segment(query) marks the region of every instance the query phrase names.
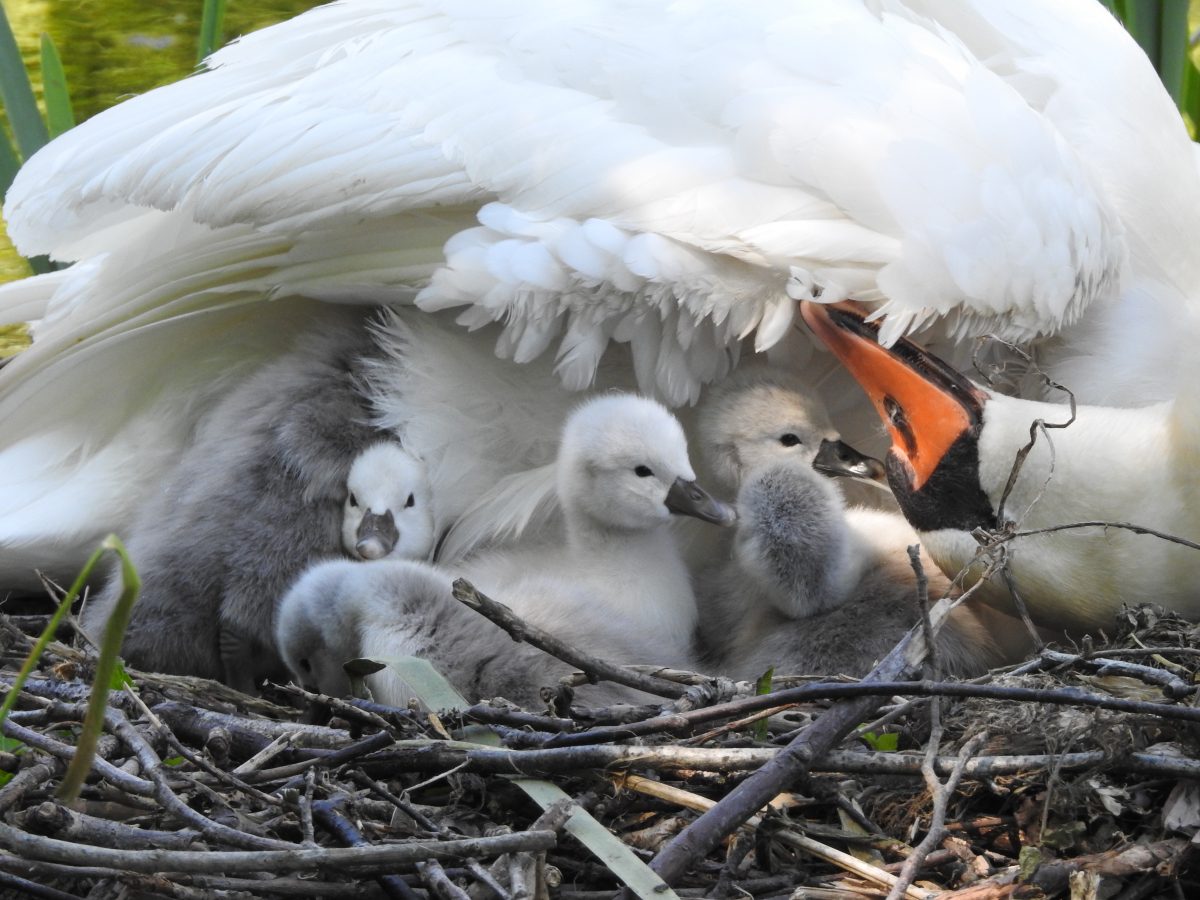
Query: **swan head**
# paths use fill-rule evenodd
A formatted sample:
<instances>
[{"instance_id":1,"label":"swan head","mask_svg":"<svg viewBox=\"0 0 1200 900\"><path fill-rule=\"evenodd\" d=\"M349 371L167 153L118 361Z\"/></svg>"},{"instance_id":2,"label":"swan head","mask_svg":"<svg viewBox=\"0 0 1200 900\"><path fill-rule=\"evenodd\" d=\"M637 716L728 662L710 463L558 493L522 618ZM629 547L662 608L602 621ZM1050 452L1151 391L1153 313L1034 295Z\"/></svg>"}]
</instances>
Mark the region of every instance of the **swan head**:
<instances>
[{"instance_id":1,"label":"swan head","mask_svg":"<svg viewBox=\"0 0 1200 900\"><path fill-rule=\"evenodd\" d=\"M658 402L628 394L610 394L594 398L577 408L565 423L557 464L558 491L567 514L581 516L601 528L631 531L653 529L675 514L688 515L721 525L733 524L735 516L731 507L714 499L696 483L696 476L689 459L686 439L679 421Z\"/></svg>"},{"instance_id":2,"label":"swan head","mask_svg":"<svg viewBox=\"0 0 1200 900\"><path fill-rule=\"evenodd\" d=\"M823 403L803 380L788 371L770 367L743 369L709 391L699 411L698 428L706 463L726 491L735 492L750 472L776 463L799 462L827 475L839 475L882 481L884 474L883 464L845 444L831 424Z\"/></svg>"},{"instance_id":3,"label":"swan head","mask_svg":"<svg viewBox=\"0 0 1200 900\"><path fill-rule=\"evenodd\" d=\"M388 558L423 558L429 555L434 543L434 524L425 467L419 460L392 441L380 441L364 449L353 461L347 480L347 494L343 510L342 541L345 551L353 557L365 560Z\"/></svg>"},{"instance_id":4,"label":"swan head","mask_svg":"<svg viewBox=\"0 0 1200 900\"><path fill-rule=\"evenodd\" d=\"M885 463L888 481L906 518L919 532L996 526L996 513L980 481L979 437L984 425L984 408L994 398L942 360L903 337L887 348L879 344L879 324L868 320L865 311L853 303L818 304L807 301L801 304L802 315L812 330L840 360L864 389L893 440Z\"/></svg>"}]
</instances>

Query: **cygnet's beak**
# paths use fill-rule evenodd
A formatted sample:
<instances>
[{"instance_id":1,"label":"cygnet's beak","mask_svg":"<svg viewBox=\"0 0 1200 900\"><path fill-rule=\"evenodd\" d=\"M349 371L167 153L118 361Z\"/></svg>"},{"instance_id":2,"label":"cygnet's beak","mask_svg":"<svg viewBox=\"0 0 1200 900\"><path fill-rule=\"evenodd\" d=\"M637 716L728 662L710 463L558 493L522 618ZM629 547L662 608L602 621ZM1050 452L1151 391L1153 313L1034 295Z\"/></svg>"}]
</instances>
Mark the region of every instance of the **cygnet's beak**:
<instances>
[{"instance_id":1,"label":"cygnet's beak","mask_svg":"<svg viewBox=\"0 0 1200 900\"><path fill-rule=\"evenodd\" d=\"M391 511L387 510L380 515L369 511L365 513L357 529L355 549L358 556L365 560L376 560L385 557L393 550L400 536Z\"/></svg>"},{"instance_id":2,"label":"cygnet's beak","mask_svg":"<svg viewBox=\"0 0 1200 900\"><path fill-rule=\"evenodd\" d=\"M831 477L844 476L873 482L886 487L886 469L881 461L863 454L841 440L823 439L812 464L815 470Z\"/></svg>"},{"instance_id":3,"label":"cygnet's beak","mask_svg":"<svg viewBox=\"0 0 1200 900\"><path fill-rule=\"evenodd\" d=\"M672 513L692 516L717 525L726 526L733 524L736 520L736 513L733 507L714 498L705 491L694 481L689 481L679 477L673 483L666 496L665 504Z\"/></svg>"}]
</instances>

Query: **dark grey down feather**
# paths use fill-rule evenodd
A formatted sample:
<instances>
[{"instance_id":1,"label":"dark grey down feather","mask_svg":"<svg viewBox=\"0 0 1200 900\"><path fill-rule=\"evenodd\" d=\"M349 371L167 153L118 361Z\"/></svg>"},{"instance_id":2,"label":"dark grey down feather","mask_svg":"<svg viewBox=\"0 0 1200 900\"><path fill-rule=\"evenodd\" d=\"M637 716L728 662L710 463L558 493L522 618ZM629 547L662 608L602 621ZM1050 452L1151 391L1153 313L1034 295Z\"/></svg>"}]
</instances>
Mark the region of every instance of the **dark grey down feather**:
<instances>
[{"instance_id":1,"label":"dark grey down feather","mask_svg":"<svg viewBox=\"0 0 1200 900\"><path fill-rule=\"evenodd\" d=\"M748 475L738 495L739 520L731 559L710 566L701 573L697 586L702 612L723 616L728 640L708 662L739 680L756 678L773 665L777 674L865 675L919 620L915 578L902 541L886 554L850 528L844 506L832 483L804 463L784 461L756 470ZM952 612L935 645L945 672L957 675L975 674L1006 660L989 629L995 612L966 605ZM945 593L950 584L927 556L923 563L934 599ZM883 524L889 513L867 513Z\"/></svg>"},{"instance_id":2,"label":"dark grey down feather","mask_svg":"<svg viewBox=\"0 0 1200 900\"><path fill-rule=\"evenodd\" d=\"M126 543L143 583L121 653L136 668L219 679L247 691L263 677L286 680L287 672L273 645L275 604L299 573L314 559L342 553L340 531L348 470L358 451L385 436L368 424L369 411L356 385L361 358L376 352L364 311L347 309L332 311L287 354L271 362L240 384L203 418L192 443L169 478L140 513ZM97 638L121 589L119 574L114 576L85 612L84 627ZM240 642L244 666L226 672L221 661L221 634Z\"/></svg>"}]
</instances>

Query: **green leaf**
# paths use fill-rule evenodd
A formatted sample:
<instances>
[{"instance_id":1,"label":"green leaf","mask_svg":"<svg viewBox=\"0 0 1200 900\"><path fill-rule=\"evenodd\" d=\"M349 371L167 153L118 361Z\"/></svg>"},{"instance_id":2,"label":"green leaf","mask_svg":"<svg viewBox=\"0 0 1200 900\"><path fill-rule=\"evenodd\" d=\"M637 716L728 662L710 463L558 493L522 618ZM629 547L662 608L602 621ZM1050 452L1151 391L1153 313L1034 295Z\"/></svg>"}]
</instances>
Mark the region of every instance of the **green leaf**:
<instances>
[{"instance_id":1,"label":"green leaf","mask_svg":"<svg viewBox=\"0 0 1200 900\"><path fill-rule=\"evenodd\" d=\"M578 840L636 895L646 900L679 900L674 891L621 841L586 811L572 802L574 809L565 826L566 830ZM466 709L470 704L426 660L409 657L376 660L392 669L428 709ZM561 788L547 781L524 777L512 777L513 783L544 809L564 799L572 799ZM484 726L473 726L464 732L473 743L495 747L502 742L491 729Z\"/></svg>"},{"instance_id":2,"label":"green leaf","mask_svg":"<svg viewBox=\"0 0 1200 900\"><path fill-rule=\"evenodd\" d=\"M899 734L894 732L880 734L873 732L864 732L860 736L873 750L883 752L894 752L898 749L899 739Z\"/></svg>"},{"instance_id":3,"label":"green leaf","mask_svg":"<svg viewBox=\"0 0 1200 900\"><path fill-rule=\"evenodd\" d=\"M1191 136L1195 140L1200 134L1200 90L1200 70L1190 58L1185 64L1183 76L1183 84L1180 102L1180 106Z\"/></svg>"},{"instance_id":4,"label":"green leaf","mask_svg":"<svg viewBox=\"0 0 1200 900\"><path fill-rule=\"evenodd\" d=\"M15 753L26 749L26 745L21 741L15 738L6 737L0 736L0 751L11 752Z\"/></svg>"},{"instance_id":5,"label":"green leaf","mask_svg":"<svg viewBox=\"0 0 1200 900\"><path fill-rule=\"evenodd\" d=\"M62 619L82 589L104 550L102 545L89 558L80 574L63 598L20 669L11 689L0 706L0 724L5 720L15 704L26 680L36 666L46 647L53 638Z\"/></svg>"},{"instance_id":6,"label":"green leaf","mask_svg":"<svg viewBox=\"0 0 1200 900\"><path fill-rule=\"evenodd\" d=\"M123 661L118 657L109 684L110 690L122 690L127 686L134 687L134 683L127 673Z\"/></svg>"},{"instance_id":7,"label":"green leaf","mask_svg":"<svg viewBox=\"0 0 1200 900\"><path fill-rule=\"evenodd\" d=\"M0 4L0 94L20 153L26 159L47 142L48 136L45 124L40 115L30 81L5 11Z\"/></svg>"},{"instance_id":8,"label":"green leaf","mask_svg":"<svg viewBox=\"0 0 1200 900\"><path fill-rule=\"evenodd\" d=\"M0 199L5 195L20 167L20 160L7 135L0 129Z\"/></svg>"},{"instance_id":9,"label":"green leaf","mask_svg":"<svg viewBox=\"0 0 1200 900\"><path fill-rule=\"evenodd\" d=\"M226 0L204 0L201 26L198 44L198 57L197 61L202 63L219 45L226 4Z\"/></svg>"},{"instance_id":10,"label":"green leaf","mask_svg":"<svg viewBox=\"0 0 1200 900\"><path fill-rule=\"evenodd\" d=\"M41 63L43 87L49 129L49 136L53 138L75 126L75 122L64 67L51 37L44 32L41 36Z\"/></svg>"},{"instance_id":11,"label":"green leaf","mask_svg":"<svg viewBox=\"0 0 1200 900\"><path fill-rule=\"evenodd\" d=\"M90 770L98 739L103 729L107 699L119 662L119 652L134 604L140 591L140 579L122 542L111 533L89 561L88 571L104 550L113 550L118 554L121 564L122 592L105 627L94 681L83 726L76 744L76 752L70 763L56 794L59 799L68 803L76 799Z\"/></svg>"},{"instance_id":12,"label":"green leaf","mask_svg":"<svg viewBox=\"0 0 1200 900\"><path fill-rule=\"evenodd\" d=\"M162 759L163 765L171 767L177 767L181 765L187 760L182 756L174 756Z\"/></svg>"},{"instance_id":13,"label":"green leaf","mask_svg":"<svg viewBox=\"0 0 1200 900\"><path fill-rule=\"evenodd\" d=\"M1125 13L1123 17L1127 29L1142 48L1153 64L1159 70L1162 11L1163 0L1125 0Z\"/></svg>"},{"instance_id":14,"label":"green leaf","mask_svg":"<svg viewBox=\"0 0 1200 900\"><path fill-rule=\"evenodd\" d=\"M769 694L772 688L774 669L773 665L765 671L755 682L755 696ZM755 722L752 729L752 737L757 741L766 741L769 736L768 722L766 717Z\"/></svg>"},{"instance_id":15,"label":"green leaf","mask_svg":"<svg viewBox=\"0 0 1200 900\"><path fill-rule=\"evenodd\" d=\"M1159 57L1156 62L1159 75L1176 105L1182 109L1182 98L1185 75L1185 68L1188 64L1188 0L1163 0L1161 11L1159 50Z\"/></svg>"}]
</instances>

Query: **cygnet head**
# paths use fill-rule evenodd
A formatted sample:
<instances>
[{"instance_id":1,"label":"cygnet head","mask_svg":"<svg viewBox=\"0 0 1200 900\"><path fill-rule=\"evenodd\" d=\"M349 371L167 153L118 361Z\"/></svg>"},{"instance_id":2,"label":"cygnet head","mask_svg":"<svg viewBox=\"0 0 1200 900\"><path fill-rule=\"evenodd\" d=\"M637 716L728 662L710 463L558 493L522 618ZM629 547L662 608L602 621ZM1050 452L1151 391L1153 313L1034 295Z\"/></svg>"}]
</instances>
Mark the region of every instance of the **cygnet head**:
<instances>
[{"instance_id":1,"label":"cygnet head","mask_svg":"<svg viewBox=\"0 0 1200 900\"><path fill-rule=\"evenodd\" d=\"M360 619L368 594L358 595L354 589L359 583L355 571L369 568L348 560L333 560L317 564L309 568L282 598L277 609L275 638L278 652L298 684L307 689L341 697L350 692L350 679L341 666L345 661L361 655Z\"/></svg>"},{"instance_id":2,"label":"cygnet head","mask_svg":"<svg viewBox=\"0 0 1200 900\"><path fill-rule=\"evenodd\" d=\"M558 494L569 517L581 516L599 528L632 531L653 529L674 513L689 515L717 524L730 525L735 519L733 509L711 497L697 485L688 455L686 439L679 421L658 402L628 394L608 394L594 398L573 411L565 425L557 463Z\"/></svg>"},{"instance_id":3,"label":"cygnet head","mask_svg":"<svg viewBox=\"0 0 1200 900\"><path fill-rule=\"evenodd\" d=\"M348 476L342 528L343 548L353 557L368 560L386 558L424 558L430 553L434 542L434 528L429 489L424 464L393 441L380 441L364 449L353 462Z\"/></svg>"},{"instance_id":4,"label":"cygnet head","mask_svg":"<svg viewBox=\"0 0 1200 900\"><path fill-rule=\"evenodd\" d=\"M882 464L860 453L841 441L815 391L796 376L782 369L761 367L737 372L707 392L699 412L698 425L702 453L713 474L727 491L735 491L750 472L778 462L797 461L809 465L826 475L846 475L880 482L884 476Z\"/></svg>"}]
</instances>

